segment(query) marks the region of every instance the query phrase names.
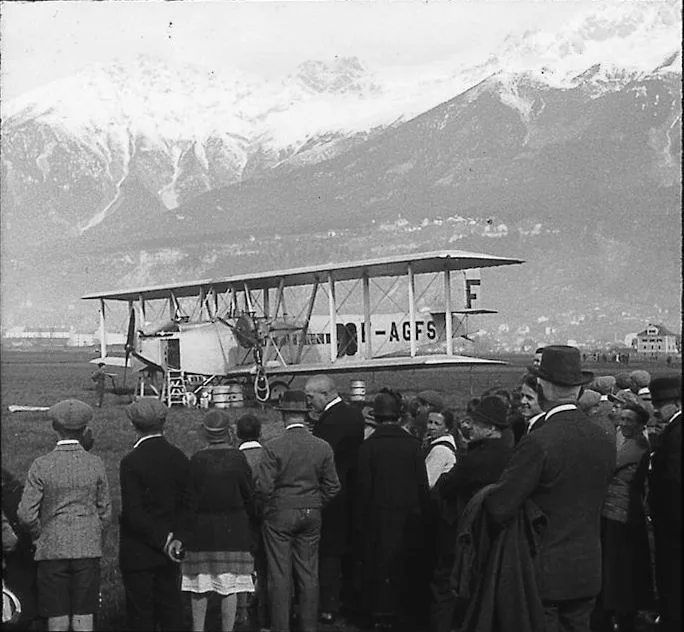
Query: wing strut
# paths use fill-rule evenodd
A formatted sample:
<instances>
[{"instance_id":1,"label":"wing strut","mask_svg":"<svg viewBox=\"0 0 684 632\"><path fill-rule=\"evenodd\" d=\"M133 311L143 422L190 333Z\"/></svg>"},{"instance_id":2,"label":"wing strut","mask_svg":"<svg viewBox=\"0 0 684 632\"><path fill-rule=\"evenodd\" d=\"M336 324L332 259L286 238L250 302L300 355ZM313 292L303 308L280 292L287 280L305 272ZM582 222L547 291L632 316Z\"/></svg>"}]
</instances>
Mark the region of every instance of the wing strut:
<instances>
[{"instance_id":1,"label":"wing strut","mask_svg":"<svg viewBox=\"0 0 684 632\"><path fill-rule=\"evenodd\" d=\"M408 290L409 310L410 332L410 356L415 357L417 351L415 307L415 283L412 263L408 262Z\"/></svg>"},{"instance_id":2,"label":"wing strut","mask_svg":"<svg viewBox=\"0 0 684 632\"><path fill-rule=\"evenodd\" d=\"M370 360L373 356L372 343L371 314L369 277L367 271L363 275L363 293L364 315L365 350L366 358Z\"/></svg>"},{"instance_id":3,"label":"wing strut","mask_svg":"<svg viewBox=\"0 0 684 632\"><path fill-rule=\"evenodd\" d=\"M309 325L315 302L319 282L316 276L312 289L306 314L304 325L300 335L299 344L295 364L299 364L302 356Z\"/></svg>"},{"instance_id":4,"label":"wing strut","mask_svg":"<svg viewBox=\"0 0 684 632\"><path fill-rule=\"evenodd\" d=\"M105 303L104 299L100 299L100 307L99 311L100 315L100 355L101 359L106 358L107 352L106 334L105 323Z\"/></svg>"},{"instance_id":5,"label":"wing strut","mask_svg":"<svg viewBox=\"0 0 684 632\"><path fill-rule=\"evenodd\" d=\"M446 346L446 353L449 357L453 355L453 326L451 310L451 273L449 268L445 266L444 273L444 284L445 306L445 324Z\"/></svg>"},{"instance_id":6,"label":"wing strut","mask_svg":"<svg viewBox=\"0 0 684 632\"><path fill-rule=\"evenodd\" d=\"M330 335L330 357L331 363L334 363L337 357L337 342L336 319L335 285L335 284L332 272L328 272L329 296Z\"/></svg>"}]
</instances>

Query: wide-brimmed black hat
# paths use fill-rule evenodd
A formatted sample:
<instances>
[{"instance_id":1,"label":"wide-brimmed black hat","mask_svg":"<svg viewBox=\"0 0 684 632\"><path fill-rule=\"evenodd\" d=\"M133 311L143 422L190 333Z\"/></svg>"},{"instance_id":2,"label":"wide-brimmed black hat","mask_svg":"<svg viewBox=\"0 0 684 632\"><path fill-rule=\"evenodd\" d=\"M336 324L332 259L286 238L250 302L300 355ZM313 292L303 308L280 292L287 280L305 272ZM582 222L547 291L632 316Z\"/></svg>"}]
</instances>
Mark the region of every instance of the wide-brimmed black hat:
<instances>
[{"instance_id":1,"label":"wide-brimmed black hat","mask_svg":"<svg viewBox=\"0 0 684 632\"><path fill-rule=\"evenodd\" d=\"M282 396L275 409L284 412L300 412L298 413L308 412L309 409L307 403L305 392L300 390L287 390Z\"/></svg>"},{"instance_id":2,"label":"wide-brimmed black hat","mask_svg":"<svg viewBox=\"0 0 684 632\"><path fill-rule=\"evenodd\" d=\"M510 423L508 419L508 408L501 398L494 396L489 396L483 398L473 411L469 414L472 420L502 428L510 427Z\"/></svg>"},{"instance_id":3,"label":"wide-brimmed black hat","mask_svg":"<svg viewBox=\"0 0 684 632\"><path fill-rule=\"evenodd\" d=\"M373 417L376 422L389 421L397 421L401 415L401 406L402 402L400 396L396 393L391 392L387 390L381 390L376 396L373 403Z\"/></svg>"},{"instance_id":4,"label":"wide-brimmed black hat","mask_svg":"<svg viewBox=\"0 0 684 632\"><path fill-rule=\"evenodd\" d=\"M650 384L651 401L655 404L662 402L681 400L682 389L680 376L666 376L653 379Z\"/></svg>"},{"instance_id":5,"label":"wide-brimmed black hat","mask_svg":"<svg viewBox=\"0 0 684 632\"><path fill-rule=\"evenodd\" d=\"M581 370L581 357L579 349L564 345L552 345L544 348L539 366L531 366L528 370L534 375L553 384L564 386L577 386L587 384L593 379L594 375L591 371Z\"/></svg>"}]
</instances>

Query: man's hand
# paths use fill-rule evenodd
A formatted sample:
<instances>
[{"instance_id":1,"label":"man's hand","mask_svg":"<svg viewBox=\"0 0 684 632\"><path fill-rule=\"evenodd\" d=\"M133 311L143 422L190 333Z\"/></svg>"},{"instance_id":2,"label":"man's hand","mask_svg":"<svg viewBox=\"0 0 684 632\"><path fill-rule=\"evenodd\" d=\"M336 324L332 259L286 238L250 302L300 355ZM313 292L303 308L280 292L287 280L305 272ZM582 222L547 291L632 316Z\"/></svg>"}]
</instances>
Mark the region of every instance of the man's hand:
<instances>
[{"instance_id":1,"label":"man's hand","mask_svg":"<svg viewBox=\"0 0 684 632\"><path fill-rule=\"evenodd\" d=\"M180 563L184 555L184 548L181 541L173 537L173 533L169 533L164 549L165 555L172 561L176 563Z\"/></svg>"}]
</instances>

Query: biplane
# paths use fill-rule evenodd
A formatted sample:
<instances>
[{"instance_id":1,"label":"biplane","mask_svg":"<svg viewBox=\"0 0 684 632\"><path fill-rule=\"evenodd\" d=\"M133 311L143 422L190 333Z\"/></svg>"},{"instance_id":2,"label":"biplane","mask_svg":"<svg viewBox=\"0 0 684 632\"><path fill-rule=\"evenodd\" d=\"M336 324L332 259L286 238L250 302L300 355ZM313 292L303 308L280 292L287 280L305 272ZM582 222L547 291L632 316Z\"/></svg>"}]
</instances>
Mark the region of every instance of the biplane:
<instances>
[{"instance_id":1,"label":"biplane","mask_svg":"<svg viewBox=\"0 0 684 632\"><path fill-rule=\"evenodd\" d=\"M501 362L459 354L454 343L460 336L469 341L468 318L495 311L478 308L480 269L524 263L520 260L464 251L440 251L378 258L339 264L328 264L125 290L92 293L81 298L99 301L100 325L100 357L91 361L124 367L124 382L128 367L138 368L140 394L148 388L172 405L171 385L181 383L184 391L198 393L207 386L234 382L252 386L256 398L262 402L279 397L297 375L404 369L427 367L489 365ZM106 319L112 302L125 306L127 322L124 357L107 355ZM461 275L464 302L455 302L453 290Z\"/></svg>"}]
</instances>

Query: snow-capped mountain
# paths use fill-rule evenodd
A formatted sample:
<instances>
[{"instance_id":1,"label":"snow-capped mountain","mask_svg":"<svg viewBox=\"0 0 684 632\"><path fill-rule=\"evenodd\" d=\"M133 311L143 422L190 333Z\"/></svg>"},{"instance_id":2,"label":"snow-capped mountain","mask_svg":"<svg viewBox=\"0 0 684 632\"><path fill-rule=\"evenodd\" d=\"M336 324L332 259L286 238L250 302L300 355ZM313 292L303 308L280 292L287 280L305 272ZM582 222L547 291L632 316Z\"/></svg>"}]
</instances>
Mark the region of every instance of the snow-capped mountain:
<instances>
[{"instance_id":1,"label":"snow-capped mountain","mask_svg":"<svg viewBox=\"0 0 684 632\"><path fill-rule=\"evenodd\" d=\"M550 271L559 269L558 252L577 259L562 264L573 273L565 290L579 293L596 269L605 270L606 284L595 284L607 301L617 301L612 291L631 278L644 282L643 299L652 306L676 274L667 258L680 205L681 159L681 9L675 3L629 2L614 9L606 3L551 33L533 32L506 40L500 51L484 59L395 74L369 68L356 57L304 62L288 76L271 82L238 72L220 74L193 67L176 68L157 60L139 58L133 63L98 66L3 105L2 140L3 246L7 278L16 277L16 306L32 291L60 302L76 293L75 278L86 284L81 290L222 275L226 265L280 267L329 256L332 242L341 258L361 257L429 235L428 245L488 250L487 241L496 237L503 254L537 259L530 272L535 291L555 292ZM48 282L30 266L34 243L45 257L55 241L54 262L63 279ZM640 269L665 268L667 281L656 287L629 270L637 261ZM305 235L294 245L279 238L286 233ZM507 285L500 296L516 302ZM654 221L643 227L645 208Z\"/></svg>"}]
</instances>

